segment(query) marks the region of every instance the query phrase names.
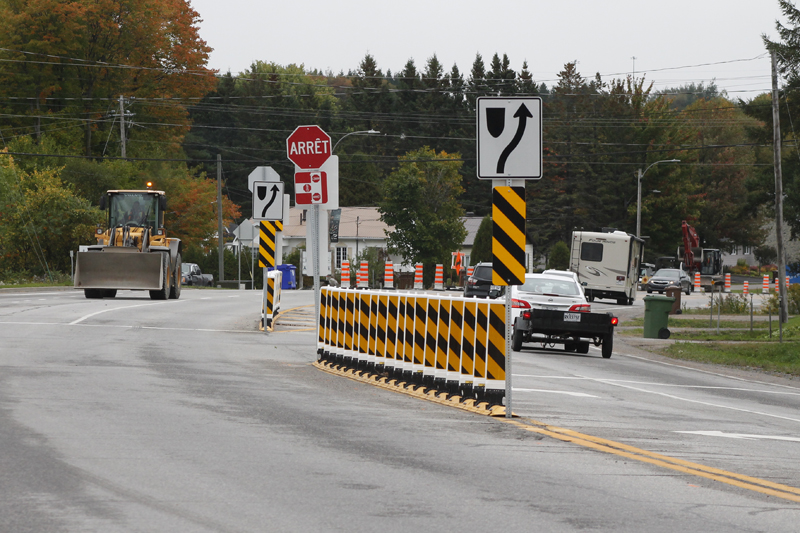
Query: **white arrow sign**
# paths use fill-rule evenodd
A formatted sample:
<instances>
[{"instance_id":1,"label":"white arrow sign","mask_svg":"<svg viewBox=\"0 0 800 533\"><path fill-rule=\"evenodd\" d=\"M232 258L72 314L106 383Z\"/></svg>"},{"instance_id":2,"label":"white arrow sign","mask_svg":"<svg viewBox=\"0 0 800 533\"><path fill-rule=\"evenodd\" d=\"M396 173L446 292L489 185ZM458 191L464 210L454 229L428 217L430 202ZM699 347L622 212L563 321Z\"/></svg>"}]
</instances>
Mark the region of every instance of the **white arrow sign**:
<instances>
[{"instance_id":1,"label":"white arrow sign","mask_svg":"<svg viewBox=\"0 0 800 533\"><path fill-rule=\"evenodd\" d=\"M283 196L284 184L281 182L254 182L253 199L253 219L273 221L283 219L283 209L284 205Z\"/></svg>"},{"instance_id":2,"label":"white arrow sign","mask_svg":"<svg viewBox=\"0 0 800 533\"><path fill-rule=\"evenodd\" d=\"M542 175L542 102L540 97L480 97L477 101L477 176L481 179L521 178L528 179L540 179Z\"/></svg>"}]
</instances>

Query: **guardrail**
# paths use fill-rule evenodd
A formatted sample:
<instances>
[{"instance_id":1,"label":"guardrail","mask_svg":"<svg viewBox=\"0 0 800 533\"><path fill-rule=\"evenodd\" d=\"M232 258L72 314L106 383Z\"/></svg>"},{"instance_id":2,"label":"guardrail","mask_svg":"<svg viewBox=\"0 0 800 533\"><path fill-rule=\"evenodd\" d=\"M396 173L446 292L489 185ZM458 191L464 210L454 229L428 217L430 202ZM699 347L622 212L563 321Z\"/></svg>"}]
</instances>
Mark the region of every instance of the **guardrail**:
<instances>
[{"instance_id":1,"label":"guardrail","mask_svg":"<svg viewBox=\"0 0 800 533\"><path fill-rule=\"evenodd\" d=\"M320 361L375 373L401 381L417 384L466 399L486 400L499 404L505 393L505 348L505 308L503 303L490 300L414 293L359 290L326 287L322 289L318 333L318 353Z\"/></svg>"}]
</instances>

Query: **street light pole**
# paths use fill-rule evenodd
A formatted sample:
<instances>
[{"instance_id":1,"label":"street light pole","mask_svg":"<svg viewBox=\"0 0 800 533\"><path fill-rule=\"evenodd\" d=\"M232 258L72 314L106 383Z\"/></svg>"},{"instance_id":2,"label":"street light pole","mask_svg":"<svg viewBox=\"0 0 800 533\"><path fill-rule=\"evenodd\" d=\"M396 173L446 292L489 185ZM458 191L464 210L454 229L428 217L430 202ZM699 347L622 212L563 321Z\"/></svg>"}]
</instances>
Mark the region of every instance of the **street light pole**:
<instances>
[{"instance_id":1,"label":"street light pole","mask_svg":"<svg viewBox=\"0 0 800 533\"><path fill-rule=\"evenodd\" d=\"M652 167L660 163L679 163L680 159L671 159L669 160L663 160L657 161L650 165L643 171L639 168L637 178L637 211L636 234L636 238L641 237L641 206L642 184L642 180L645 173Z\"/></svg>"},{"instance_id":2,"label":"street light pole","mask_svg":"<svg viewBox=\"0 0 800 533\"><path fill-rule=\"evenodd\" d=\"M348 133L341 137L334 145L330 153L333 154L336 148L341 141L345 138L351 135L362 134L379 134L380 132L373 129L361 131L352 132Z\"/></svg>"}]
</instances>

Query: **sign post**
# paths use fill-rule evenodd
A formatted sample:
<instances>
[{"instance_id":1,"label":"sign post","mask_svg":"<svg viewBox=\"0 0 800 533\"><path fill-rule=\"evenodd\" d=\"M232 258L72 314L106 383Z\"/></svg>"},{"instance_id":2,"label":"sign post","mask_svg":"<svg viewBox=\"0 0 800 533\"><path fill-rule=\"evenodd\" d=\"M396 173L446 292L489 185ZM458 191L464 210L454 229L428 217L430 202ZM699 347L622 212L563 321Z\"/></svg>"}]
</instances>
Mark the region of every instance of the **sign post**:
<instances>
[{"instance_id":1,"label":"sign post","mask_svg":"<svg viewBox=\"0 0 800 533\"><path fill-rule=\"evenodd\" d=\"M512 307L511 286L523 284L525 275L525 226L526 212L524 180L540 180L543 173L542 116L542 99L537 97L479 97L477 101L476 131L477 147L477 178L493 180L493 220L492 247L493 263L492 284L506 286L505 299L505 406L507 419L512 417Z\"/></svg>"},{"instance_id":2,"label":"sign post","mask_svg":"<svg viewBox=\"0 0 800 533\"><path fill-rule=\"evenodd\" d=\"M315 308L315 320L319 321L320 303L320 222L320 207L323 206L327 209L334 209L338 207L338 158L332 157L331 137L316 125L298 126L287 139L287 158L295 164L295 205L311 205L311 246L308 252L313 254L312 262ZM331 187L330 169L325 164L333 158L335 186ZM335 193L335 205L332 201Z\"/></svg>"}]
</instances>

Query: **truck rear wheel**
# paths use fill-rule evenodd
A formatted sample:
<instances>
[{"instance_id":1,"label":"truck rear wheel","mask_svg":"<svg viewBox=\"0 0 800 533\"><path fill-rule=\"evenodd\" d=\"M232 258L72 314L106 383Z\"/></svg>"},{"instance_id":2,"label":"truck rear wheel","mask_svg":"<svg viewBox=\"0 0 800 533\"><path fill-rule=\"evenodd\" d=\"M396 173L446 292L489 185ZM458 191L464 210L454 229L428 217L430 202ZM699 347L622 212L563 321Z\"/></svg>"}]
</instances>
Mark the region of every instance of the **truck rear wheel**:
<instances>
[{"instance_id":1,"label":"truck rear wheel","mask_svg":"<svg viewBox=\"0 0 800 533\"><path fill-rule=\"evenodd\" d=\"M523 331L517 328L514 328L512 339L512 351L521 351L523 338Z\"/></svg>"},{"instance_id":2,"label":"truck rear wheel","mask_svg":"<svg viewBox=\"0 0 800 533\"><path fill-rule=\"evenodd\" d=\"M162 252L162 288L159 290L150 290L149 295L152 300L166 300L170 290L168 286L169 262L168 254Z\"/></svg>"},{"instance_id":3,"label":"truck rear wheel","mask_svg":"<svg viewBox=\"0 0 800 533\"><path fill-rule=\"evenodd\" d=\"M85 298L90 299L99 299L103 298L103 289L84 289Z\"/></svg>"},{"instance_id":4,"label":"truck rear wheel","mask_svg":"<svg viewBox=\"0 0 800 533\"><path fill-rule=\"evenodd\" d=\"M179 299L181 291L181 254L177 253L176 262L175 267L172 274L172 284L170 288L169 299Z\"/></svg>"},{"instance_id":5,"label":"truck rear wheel","mask_svg":"<svg viewBox=\"0 0 800 533\"><path fill-rule=\"evenodd\" d=\"M608 333L610 334L605 335L603 339L601 350L602 356L604 358L610 358L612 354L613 346L613 333Z\"/></svg>"}]
</instances>

